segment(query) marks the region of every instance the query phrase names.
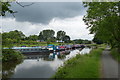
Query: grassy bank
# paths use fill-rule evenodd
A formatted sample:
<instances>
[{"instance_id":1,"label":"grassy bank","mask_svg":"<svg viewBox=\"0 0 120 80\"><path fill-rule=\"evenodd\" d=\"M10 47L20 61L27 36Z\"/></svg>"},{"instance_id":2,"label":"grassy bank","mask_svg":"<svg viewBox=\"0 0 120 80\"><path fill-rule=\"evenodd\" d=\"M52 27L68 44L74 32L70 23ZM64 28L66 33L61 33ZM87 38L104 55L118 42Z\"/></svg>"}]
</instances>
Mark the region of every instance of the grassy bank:
<instances>
[{"instance_id":1,"label":"grassy bank","mask_svg":"<svg viewBox=\"0 0 120 80\"><path fill-rule=\"evenodd\" d=\"M95 49L90 52L90 54L80 55L80 54L73 58L69 60L64 63L64 66L60 67L56 73L52 78L100 78L100 57L103 50L103 48L97 48L99 49Z\"/></svg>"},{"instance_id":2,"label":"grassy bank","mask_svg":"<svg viewBox=\"0 0 120 80\"><path fill-rule=\"evenodd\" d=\"M116 59L119 63L120 61L120 53L118 53L117 49L112 49L111 52L110 52L114 59Z\"/></svg>"},{"instance_id":3,"label":"grassy bank","mask_svg":"<svg viewBox=\"0 0 120 80\"><path fill-rule=\"evenodd\" d=\"M22 41L18 43L13 43L10 45L15 46L19 46L17 47L25 46L29 47L36 46L47 46L49 44L48 43L46 42L42 42L30 41ZM73 43L68 43L56 42L50 42L49 45L50 44L57 45L62 45L71 44ZM3 45L3 47L7 47L8 45L7 46Z\"/></svg>"}]
</instances>

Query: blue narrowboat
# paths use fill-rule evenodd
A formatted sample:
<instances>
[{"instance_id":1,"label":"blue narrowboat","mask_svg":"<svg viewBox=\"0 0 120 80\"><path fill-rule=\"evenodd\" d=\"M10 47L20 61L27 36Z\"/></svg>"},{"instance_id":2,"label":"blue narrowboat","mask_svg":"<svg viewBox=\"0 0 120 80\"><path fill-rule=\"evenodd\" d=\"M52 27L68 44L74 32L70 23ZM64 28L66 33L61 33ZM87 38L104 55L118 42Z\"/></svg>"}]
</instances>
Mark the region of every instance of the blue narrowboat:
<instances>
[{"instance_id":1,"label":"blue narrowboat","mask_svg":"<svg viewBox=\"0 0 120 80\"><path fill-rule=\"evenodd\" d=\"M42 52L46 52L50 51L46 48L38 47L13 47L12 49L19 51L23 53L31 53Z\"/></svg>"},{"instance_id":2,"label":"blue narrowboat","mask_svg":"<svg viewBox=\"0 0 120 80\"><path fill-rule=\"evenodd\" d=\"M55 45L49 44L47 47L48 50L51 51L55 51L56 50L56 46Z\"/></svg>"},{"instance_id":3,"label":"blue narrowboat","mask_svg":"<svg viewBox=\"0 0 120 80\"><path fill-rule=\"evenodd\" d=\"M68 50L72 48L72 46L70 45L66 45L66 50Z\"/></svg>"}]
</instances>

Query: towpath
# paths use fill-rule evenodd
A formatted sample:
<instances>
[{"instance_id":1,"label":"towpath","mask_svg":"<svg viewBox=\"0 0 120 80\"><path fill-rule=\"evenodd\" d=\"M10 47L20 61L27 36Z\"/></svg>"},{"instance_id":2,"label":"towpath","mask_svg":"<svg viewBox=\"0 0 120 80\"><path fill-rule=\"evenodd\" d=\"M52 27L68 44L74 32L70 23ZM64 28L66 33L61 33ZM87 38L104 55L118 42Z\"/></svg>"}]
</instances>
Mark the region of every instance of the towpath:
<instances>
[{"instance_id":1,"label":"towpath","mask_svg":"<svg viewBox=\"0 0 120 80\"><path fill-rule=\"evenodd\" d=\"M102 61L102 78L118 78L120 75L118 75L120 71L119 71L118 67L119 69L120 65L116 60L114 60L110 54L110 52L108 48L107 48L103 51L101 59ZM119 77L119 79L120 79L120 78Z\"/></svg>"}]
</instances>

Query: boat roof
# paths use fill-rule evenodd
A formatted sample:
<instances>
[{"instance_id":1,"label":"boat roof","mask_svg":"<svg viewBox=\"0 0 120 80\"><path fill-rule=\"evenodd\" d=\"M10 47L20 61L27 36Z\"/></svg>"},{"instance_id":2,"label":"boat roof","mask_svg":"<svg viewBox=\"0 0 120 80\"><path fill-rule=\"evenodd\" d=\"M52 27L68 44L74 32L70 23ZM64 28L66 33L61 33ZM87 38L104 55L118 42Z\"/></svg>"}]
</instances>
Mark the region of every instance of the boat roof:
<instances>
[{"instance_id":1,"label":"boat roof","mask_svg":"<svg viewBox=\"0 0 120 80\"><path fill-rule=\"evenodd\" d=\"M42 47L14 47L11 49L37 49Z\"/></svg>"}]
</instances>

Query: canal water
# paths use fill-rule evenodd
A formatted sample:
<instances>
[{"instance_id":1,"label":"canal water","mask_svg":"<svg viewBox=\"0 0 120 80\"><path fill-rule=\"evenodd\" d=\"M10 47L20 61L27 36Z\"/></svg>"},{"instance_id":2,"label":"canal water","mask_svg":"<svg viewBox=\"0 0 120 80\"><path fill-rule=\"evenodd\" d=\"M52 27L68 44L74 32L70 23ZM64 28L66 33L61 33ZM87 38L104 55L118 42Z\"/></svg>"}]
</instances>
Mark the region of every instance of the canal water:
<instances>
[{"instance_id":1,"label":"canal water","mask_svg":"<svg viewBox=\"0 0 120 80\"><path fill-rule=\"evenodd\" d=\"M82 49L79 49L71 50L58 52L46 54L42 54L28 55L24 55L27 57L21 62L11 63L3 64L3 78L49 78L54 75L58 68L59 67L62 65L63 65L64 62L69 59L76 56L76 54L85 54L90 52L91 50L91 48L87 48L87 47L81 50Z\"/></svg>"}]
</instances>

